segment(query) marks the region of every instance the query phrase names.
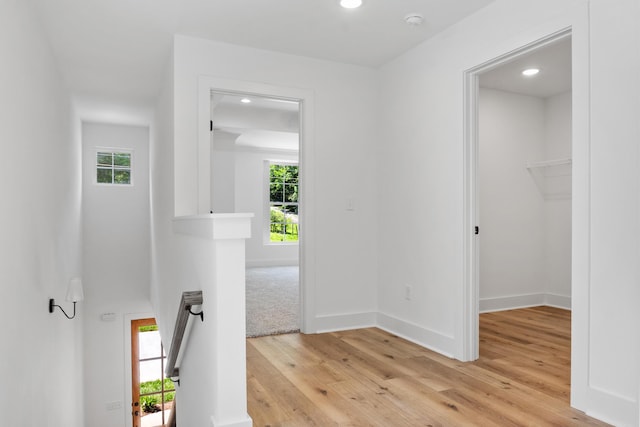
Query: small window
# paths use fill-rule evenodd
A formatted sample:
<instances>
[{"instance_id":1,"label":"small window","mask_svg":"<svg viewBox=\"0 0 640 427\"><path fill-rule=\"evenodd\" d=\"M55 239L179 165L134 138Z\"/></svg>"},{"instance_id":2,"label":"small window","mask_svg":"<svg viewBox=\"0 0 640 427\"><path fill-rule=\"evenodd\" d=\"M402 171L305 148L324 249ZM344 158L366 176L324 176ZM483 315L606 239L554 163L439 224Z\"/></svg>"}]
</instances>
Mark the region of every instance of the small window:
<instances>
[{"instance_id":1,"label":"small window","mask_svg":"<svg viewBox=\"0 0 640 427\"><path fill-rule=\"evenodd\" d=\"M96 160L96 183L101 184L126 185L131 185L131 167L132 153L120 151L97 151Z\"/></svg>"},{"instance_id":2,"label":"small window","mask_svg":"<svg viewBox=\"0 0 640 427\"><path fill-rule=\"evenodd\" d=\"M298 234L299 230L298 223L298 164L285 164L271 163L269 166L269 208L270 212L269 231L271 243L293 243L298 242Z\"/></svg>"}]
</instances>

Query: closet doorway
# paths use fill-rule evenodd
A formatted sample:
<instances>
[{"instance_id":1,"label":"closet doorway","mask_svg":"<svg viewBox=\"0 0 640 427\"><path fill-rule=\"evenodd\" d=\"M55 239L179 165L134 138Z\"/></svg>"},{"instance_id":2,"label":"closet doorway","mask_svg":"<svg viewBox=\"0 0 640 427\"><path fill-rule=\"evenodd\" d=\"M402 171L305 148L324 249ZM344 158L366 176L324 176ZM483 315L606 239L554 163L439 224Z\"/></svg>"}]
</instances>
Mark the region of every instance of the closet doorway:
<instances>
[{"instance_id":1,"label":"closet doorway","mask_svg":"<svg viewBox=\"0 0 640 427\"><path fill-rule=\"evenodd\" d=\"M466 246L468 288L465 298L469 305L465 329L469 335L465 341L465 353L468 360L475 360L479 355L478 323L479 313L543 305L571 309L572 112L571 31L564 31L473 69L466 73L467 117L467 218L466 225L469 237Z\"/></svg>"},{"instance_id":2,"label":"closet doorway","mask_svg":"<svg viewBox=\"0 0 640 427\"><path fill-rule=\"evenodd\" d=\"M478 186L479 224L482 231L479 240L479 294L480 312L495 311L538 305L548 305L571 309L571 40L569 36L479 75L478 107Z\"/></svg>"}]
</instances>

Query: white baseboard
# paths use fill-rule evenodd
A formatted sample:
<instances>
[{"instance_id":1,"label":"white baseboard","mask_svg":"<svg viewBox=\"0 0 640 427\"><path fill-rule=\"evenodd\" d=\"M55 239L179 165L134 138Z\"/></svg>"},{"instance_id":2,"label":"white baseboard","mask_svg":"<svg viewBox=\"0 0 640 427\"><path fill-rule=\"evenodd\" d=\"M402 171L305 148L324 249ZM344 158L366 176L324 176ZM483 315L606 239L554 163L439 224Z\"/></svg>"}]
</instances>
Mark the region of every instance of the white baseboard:
<instances>
[{"instance_id":1,"label":"white baseboard","mask_svg":"<svg viewBox=\"0 0 640 427\"><path fill-rule=\"evenodd\" d=\"M480 313L509 310L544 305L546 305L571 310L571 297L544 293L530 294L491 298L484 298L479 300L479 309Z\"/></svg>"},{"instance_id":2,"label":"white baseboard","mask_svg":"<svg viewBox=\"0 0 640 427\"><path fill-rule=\"evenodd\" d=\"M621 427L628 427L637 426L638 418L638 404L635 400L600 389L596 387L590 386L587 391L587 408L582 409L588 415L613 425Z\"/></svg>"},{"instance_id":3,"label":"white baseboard","mask_svg":"<svg viewBox=\"0 0 640 427\"><path fill-rule=\"evenodd\" d=\"M231 422L227 422L221 423L216 421L212 415L211 419L211 426L214 427L253 427L253 419L248 415L244 419Z\"/></svg>"},{"instance_id":4,"label":"white baseboard","mask_svg":"<svg viewBox=\"0 0 640 427\"><path fill-rule=\"evenodd\" d=\"M376 312L363 312L361 313L355 313L335 315L326 315L316 316L314 323L316 331L316 333L321 333L363 328L374 327L376 326Z\"/></svg>"},{"instance_id":5,"label":"white baseboard","mask_svg":"<svg viewBox=\"0 0 640 427\"><path fill-rule=\"evenodd\" d=\"M450 357L455 353L455 341L453 337L442 334L383 313L377 313L377 327L407 340L429 349Z\"/></svg>"},{"instance_id":6,"label":"white baseboard","mask_svg":"<svg viewBox=\"0 0 640 427\"><path fill-rule=\"evenodd\" d=\"M572 301L570 296L565 296L546 293L546 305L550 306L564 309L571 310L572 305Z\"/></svg>"},{"instance_id":7,"label":"white baseboard","mask_svg":"<svg viewBox=\"0 0 640 427\"><path fill-rule=\"evenodd\" d=\"M540 293L541 294L532 294L490 298L482 298L479 302L479 309L480 313L498 311L529 307L543 305L545 301L544 294Z\"/></svg>"},{"instance_id":8,"label":"white baseboard","mask_svg":"<svg viewBox=\"0 0 640 427\"><path fill-rule=\"evenodd\" d=\"M280 260L246 260L244 265L248 268L267 267L290 266L298 266L300 262L296 259L282 259Z\"/></svg>"},{"instance_id":9,"label":"white baseboard","mask_svg":"<svg viewBox=\"0 0 640 427\"><path fill-rule=\"evenodd\" d=\"M377 327L390 333L449 357L453 357L456 352L456 343L454 337L435 331L420 326L393 316L378 312L362 312L345 314L316 316L314 320L314 331L309 333L322 333L372 327ZM541 294L534 294L484 299L480 301L480 312L499 311L543 305L548 305L567 309L571 309L571 298L552 294Z\"/></svg>"},{"instance_id":10,"label":"white baseboard","mask_svg":"<svg viewBox=\"0 0 640 427\"><path fill-rule=\"evenodd\" d=\"M377 312L365 312L361 313L356 313L336 315L327 315L317 316L314 322L316 333L320 333L340 331L372 327L376 327L383 330L424 347L445 355L449 357L453 357L455 346L454 338L419 326L403 320L384 314Z\"/></svg>"}]
</instances>

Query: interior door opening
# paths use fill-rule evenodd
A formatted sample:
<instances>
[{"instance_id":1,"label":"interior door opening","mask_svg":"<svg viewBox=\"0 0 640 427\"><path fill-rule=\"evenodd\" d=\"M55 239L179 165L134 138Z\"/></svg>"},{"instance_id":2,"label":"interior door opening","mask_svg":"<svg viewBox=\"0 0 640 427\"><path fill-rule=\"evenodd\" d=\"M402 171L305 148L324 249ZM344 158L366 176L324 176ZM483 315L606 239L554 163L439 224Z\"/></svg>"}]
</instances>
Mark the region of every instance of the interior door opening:
<instances>
[{"instance_id":1,"label":"interior door opening","mask_svg":"<svg viewBox=\"0 0 640 427\"><path fill-rule=\"evenodd\" d=\"M253 94L211 91L211 211L215 213L232 212L254 212L251 238L246 241L246 265L247 337L297 332L301 329L302 310L300 286L300 245L304 238L300 224L304 207L300 184L303 172L300 162L300 101Z\"/></svg>"},{"instance_id":2,"label":"interior door opening","mask_svg":"<svg viewBox=\"0 0 640 427\"><path fill-rule=\"evenodd\" d=\"M465 76L466 114L465 120L466 204L466 286L465 360L476 360L479 356L479 313L538 305L571 308L571 192L572 112L571 63L571 32L566 30L493 60L467 71ZM522 71L536 67L540 70L535 78L524 76ZM473 233L478 226L480 234Z\"/></svg>"}]
</instances>

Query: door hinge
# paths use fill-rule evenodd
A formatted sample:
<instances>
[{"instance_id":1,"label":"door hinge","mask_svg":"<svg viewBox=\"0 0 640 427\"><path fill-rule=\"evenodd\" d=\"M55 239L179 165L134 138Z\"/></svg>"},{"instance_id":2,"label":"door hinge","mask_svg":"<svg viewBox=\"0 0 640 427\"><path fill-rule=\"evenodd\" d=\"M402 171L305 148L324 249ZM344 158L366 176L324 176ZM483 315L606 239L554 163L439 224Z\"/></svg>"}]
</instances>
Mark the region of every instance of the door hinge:
<instances>
[{"instance_id":1,"label":"door hinge","mask_svg":"<svg viewBox=\"0 0 640 427\"><path fill-rule=\"evenodd\" d=\"M476 235L480 234L479 233L479 226L475 226L474 233Z\"/></svg>"},{"instance_id":2,"label":"door hinge","mask_svg":"<svg viewBox=\"0 0 640 427\"><path fill-rule=\"evenodd\" d=\"M210 120L210 132L214 131L213 130L213 122L214 121Z\"/></svg>"}]
</instances>

